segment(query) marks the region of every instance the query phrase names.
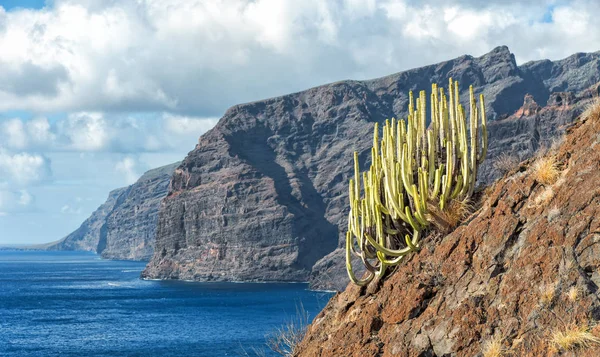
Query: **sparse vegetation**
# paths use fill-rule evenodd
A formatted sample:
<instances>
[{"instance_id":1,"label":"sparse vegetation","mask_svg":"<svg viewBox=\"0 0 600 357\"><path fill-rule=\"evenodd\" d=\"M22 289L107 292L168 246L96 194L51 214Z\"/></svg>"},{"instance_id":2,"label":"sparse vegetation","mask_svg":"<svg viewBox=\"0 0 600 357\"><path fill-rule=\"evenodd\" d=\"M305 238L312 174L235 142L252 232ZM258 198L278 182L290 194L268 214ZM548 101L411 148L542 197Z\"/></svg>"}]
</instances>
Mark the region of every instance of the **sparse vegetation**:
<instances>
[{"instance_id":1,"label":"sparse vegetation","mask_svg":"<svg viewBox=\"0 0 600 357\"><path fill-rule=\"evenodd\" d=\"M554 298L555 294L556 287L555 284L551 284L545 286L541 288L541 293L540 302L543 306L547 306L546 307L551 305Z\"/></svg>"},{"instance_id":2,"label":"sparse vegetation","mask_svg":"<svg viewBox=\"0 0 600 357\"><path fill-rule=\"evenodd\" d=\"M584 120L591 118L596 119L600 118L600 98L595 98L594 100L589 103L584 111L581 116Z\"/></svg>"},{"instance_id":3,"label":"sparse vegetation","mask_svg":"<svg viewBox=\"0 0 600 357\"><path fill-rule=\"evenodd\" d=\"M541 157L537 159L533 165L533 175L536 181L545 185L550 185L556 182L557 178L558 180L559 173L557 161L555 156L549 155L550 156Z\"/></svg>"},{"instance_id":4,"label":"sparse vegetation","mask_svg":"<svg viewBox=\"0 0 600 357\"><path fill-rule=\"evenodd\" d=\"M435 220L430 218L430 220L439 231L444 232L448 232L455 228L460 222L471 214L474 210L474 206L467 200L451 200L446 210L440 210L438 206L434 205L430 205L429 207L431 214L439 216L442 219Z\"/></svg>"},{"instance_id":5,"label":"sparse vegetation","mask_svg":"<svg viewBox=\"0 0 600 357\"><path fill-rule=\"evenodd\" d=\"M407 121L386 120L381 139L378 124L375 124L370 169L360 173L358 153L354 154L355 174L349 183L350 209L346 239L346 265L349 277L355 284L366 285L377 276L382 276L388 267L396 265L409 253L418 250L421 232L432 227L447 231L453 227L470 212L469 201L474 192L478 168L487 155L487 128L483 95L476 100L472 85L470 89L470 113L468 122L464 107L460 103L458 83L450 79L447 97L443 89L433 84L430 99L422 90L416 100L410 92ZM369 273L364 279L357 278L352 267L352 253L360 258ZM430 125L425 114L429 102Z\"/></svg>"},{"instance_id":6,"label":"sparse vegetation","mask_svg":"<svg viewBox=\"0 0 600 357\"><path fill-rule=\"evenodd\" d=\"M520 161L518 157L514 155L508 155L510 154L503 153L496 158L493 165L494 168L504 174L508 173L512 170L518 165Z\"/></svg>"},{"instance_id":7,"label":"sparse vegetation","mask_svg":"<svg viewBox=\"0 0 600 357\"><path fill-rule=\"evenodd\" d=\"M301 303L300 305L296 307L296 315L283 326L279 328L273 333L267 337L267 346L274 352L285 357L292 357L297 346L305 336L309 322L308 314Z\"/></svg>"},{"instance_id":8,"label":"sparse vegetation","mask_svg":"<svg viewBox=\"0 0 600 357\"><path fill-rule=\"evenodd\" d=\"M502 357L506 356L508 351L503 345L503 340L501 336L497 335L483 344L483 350L482 348L483 357Z\"/></svg>"},{"instance_id":9,"label":"sparse vegetation","mask_svg":"<svg viewBox=\"0 0 600 357\"><path fill-rule=\"evenodd\" d=\"M553 334L550 341L555 348L565 350L565 351L572 350L576 348L587 348L594 344L600 344L600 339L591 333L588 326L579 326L572 324L562 329L556 330Z\"/></svg>"},{"instance_id":10,"label":"sparse vegetation","mask_svg":"<svg viewBox=\"0 0 600 357\"><path fill-rule=\"evenodd\" d=\"M567 293L567 296L570 302L575 302L578 300L579 296L579 288L578 288L575 286L574 286L570 288Z\"/></svg>"}]
</instances>

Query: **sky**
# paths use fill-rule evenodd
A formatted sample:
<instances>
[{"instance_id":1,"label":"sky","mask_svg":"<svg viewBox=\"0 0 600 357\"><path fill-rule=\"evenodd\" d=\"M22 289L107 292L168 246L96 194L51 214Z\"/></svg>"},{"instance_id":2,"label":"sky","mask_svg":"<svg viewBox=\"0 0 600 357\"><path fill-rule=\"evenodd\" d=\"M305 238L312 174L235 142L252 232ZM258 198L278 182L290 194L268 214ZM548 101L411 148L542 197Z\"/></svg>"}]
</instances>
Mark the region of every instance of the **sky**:
<instances>
[{"instance_id":1,"label":"sky","mask_svg":"<svg viewBox=\"0 0 600 357\"><path fill-rule=\"evenodd\" d=\"M110 190L133 183L146 170L181 160L192 150L200 135L213 127L227 108L238 103L258 100L344 79L369 79L469 54L479 56L500 45L507 45L519 63L547 58L557 60L578 52L600 51L600 27L596 14L600 13L600 0L488 0L329 0L0 0L0 245L42 243L60 239L78 227L107 197Z\"/></svg>"}]
</instances>

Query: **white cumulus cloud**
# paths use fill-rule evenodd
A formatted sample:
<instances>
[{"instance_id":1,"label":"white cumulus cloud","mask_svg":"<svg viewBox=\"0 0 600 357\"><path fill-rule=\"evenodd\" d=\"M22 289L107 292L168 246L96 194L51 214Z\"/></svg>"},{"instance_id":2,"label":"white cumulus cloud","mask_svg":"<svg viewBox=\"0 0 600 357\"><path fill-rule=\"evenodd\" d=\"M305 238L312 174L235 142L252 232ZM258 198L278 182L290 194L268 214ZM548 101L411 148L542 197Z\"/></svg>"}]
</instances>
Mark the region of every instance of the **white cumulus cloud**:
<instances>
[{"instance_id":1,"label":"white cumulus cloud","mask_svg":"<svg viewBox=\"0 0 600 357\"><path fill-rule=\"evenodd\" d=\"M216 124L217 119L186 116L168 113L137 114L123 114L92 112L74 112L61 119L57 120L52 124L45 117L39 117L29 120L16 118L0 121L0 149L3 145L8 149L15 151L53 151L134 153L182 150L190 149L200 136Z\"/></svg>"},{"instance_id":2,"label":"white cumulus cloud","mask_svg":"<svg viewBox=\"0 0 600 357\"><path fill-rule=\"evenodd\" d=\"M134 158L128 156L124 158L115 165L115 171L122 175L128 185L135 183L141 174L138 169L138 164Z\"/></svg>"},{"instance_id":3,"label":"white cumulus cloud","mask_svg":"<svg viewBox=\"0 0 600 357\"><path fill-rule=\"evenodd\" d=\"M39 154L21 153L12 154L0 148L0 181L9 182L15 187L25 187L29 185L43 182L47 180L51 177L51 169L49 159Z\"/></svg>"},{"instance_id":4,"label":"white cumulus cloud","mask_svg":"<svg viewBox=\"0 0 600 357\"><path fill-rule=\"evenodd\" d=\"M24 189L15 190L11 189L5 184L0 184L0 215L5 216L11 213L24 212L31 209L34 199L31 193Z\"/></svg>"},{"instance_id":5,"label":"white cumulus cloud","mask_svg":"<svg viewBox=\"0 0 600 357\"><path fill-rule=\"evenodd\" d=\"M480 55L499 45L508 45L519 62L544 58L558 59L576 52L600 50L600 26L593 15L600 12L600 3L595 0L547 0L517 1L433 0L426 3L404 0L333 0L148 0L144 1L54 0L44 9L1 12L0 20L0 110L22 109L40 111L93 112L124 111L165 112L204 117L219 116L228 106L284 93L339 79L374 77L445 60L464 54Z\"/></svg>"},{"instance_id":6,"label":"white cumulus cloud","mask_svg":"<svg viewBox=\"0 0 600 357\"><path fill-rule=\"evenodd\" d=\"M196 134L205 132L214 126L217 122L217 118L195 118L187 116L180 116L166 113L162 117L163 124L167 132L178 135L188 134L192 133Z\"/></svg>"}]
</instances>

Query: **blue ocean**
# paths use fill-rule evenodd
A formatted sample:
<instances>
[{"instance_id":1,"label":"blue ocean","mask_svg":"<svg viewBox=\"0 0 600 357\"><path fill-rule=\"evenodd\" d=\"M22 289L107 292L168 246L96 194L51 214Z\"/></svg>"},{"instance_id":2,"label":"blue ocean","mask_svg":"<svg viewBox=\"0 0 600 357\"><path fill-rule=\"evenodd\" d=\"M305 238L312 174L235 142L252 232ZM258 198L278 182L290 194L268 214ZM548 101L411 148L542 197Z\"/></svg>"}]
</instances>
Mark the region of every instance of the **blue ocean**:
<instances>
[{"instance_id":1,"label":"blue ocean","mask_svg":"<svg viewBox=\"0 0 600 357\"><path fill-rule=\"evenodd\" d=\"M108 356L176 356L180 357L255 356L254 349L265 351L265 356L277 356L265 348L266 336L297 316L297 310L300 305L306 310L310 321L325 305L332 294L309 291L306 284L200 283L169 281L146 281L138 279L145 263L101 260L95 254L76 252L22 252L0 251L0 357L21 357L70 356L85 357Z\"/></svg>"}]
</instances>

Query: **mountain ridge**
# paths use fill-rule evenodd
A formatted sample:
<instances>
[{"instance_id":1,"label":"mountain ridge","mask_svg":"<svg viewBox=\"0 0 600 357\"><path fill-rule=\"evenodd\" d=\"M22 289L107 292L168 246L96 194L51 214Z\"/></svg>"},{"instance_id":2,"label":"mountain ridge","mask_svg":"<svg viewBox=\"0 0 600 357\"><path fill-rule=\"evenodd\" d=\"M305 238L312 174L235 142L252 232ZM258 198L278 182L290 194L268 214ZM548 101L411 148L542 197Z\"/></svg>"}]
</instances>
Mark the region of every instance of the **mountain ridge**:
<instances>
[{"instance_id":1,"label":"mountain ridge","mask_svg":"<svg viewBox=\"0 0 600 357\"><path fill-rule=\"evenodd\" d=\"M506 46L501 46L480 57L462 56L455 59L366 81L341 81L282 96L236 105L228 109L215 127L200 137L199 142L174 172L167 196L160 208L155 254L143 274L146 278L203 280L312 281L315 288L340 288L338 281L346 281L335 258L325 263L335 265L335 273L329 278L320 277L312 267L342 243L347 213L347 181L351 173L352 151L359 151L361 167L367 163L373 122L405 116L409 90L429 90L432 81L444 86L450 76L461 82L462 100L469 84L473 84L476 92L485 94L490 123L490 160L481 168L479 179L482 183L492 182L500 173L492 165L501 152L518 152L520 158L525 158L560 133L562 124L572 121L580 108L573 107L561 112L556 110L542 118L536 113L513 123L509 120L495 126L491 124L511 117L522 107L527 93L543 107L551 106L586 89L600 75L600 53L574 55L558 61L536 61L519 66ZM568 89L571 93L553 94L550 89ZM330 282L319 285L318 280Z\"/></svg>"}]
</instances>

